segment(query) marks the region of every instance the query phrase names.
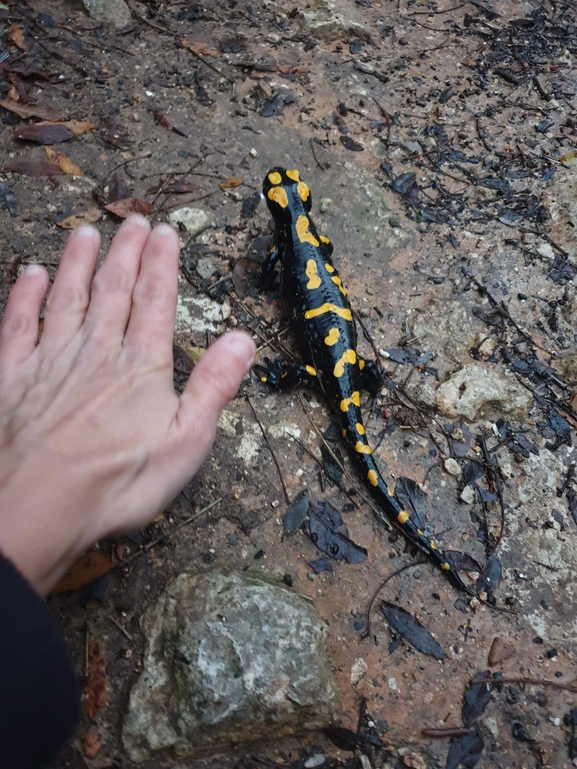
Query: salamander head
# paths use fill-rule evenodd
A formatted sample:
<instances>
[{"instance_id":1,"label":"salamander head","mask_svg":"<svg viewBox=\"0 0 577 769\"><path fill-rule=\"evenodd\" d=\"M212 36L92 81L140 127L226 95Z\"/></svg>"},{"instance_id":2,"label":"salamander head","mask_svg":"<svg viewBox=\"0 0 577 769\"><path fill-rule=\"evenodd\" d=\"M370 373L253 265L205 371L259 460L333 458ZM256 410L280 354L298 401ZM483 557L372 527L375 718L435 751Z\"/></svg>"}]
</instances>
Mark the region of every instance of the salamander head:
<instances>
[{"instance_id":1,"label":"salamander head","mask_svg":"<svg viewBox=\"0 0 577 769\"><path fill-rule=\"evenodd\" d=\"M310 189L300 178L299 172L294 169L286 169L279 167L273 167L267 174L263 183L263 193L269 209L275 220L286 221L290 220L295 202L300 202L304 207L306 212L310 212L312 203Z\"/></svg>"}]
</instances>

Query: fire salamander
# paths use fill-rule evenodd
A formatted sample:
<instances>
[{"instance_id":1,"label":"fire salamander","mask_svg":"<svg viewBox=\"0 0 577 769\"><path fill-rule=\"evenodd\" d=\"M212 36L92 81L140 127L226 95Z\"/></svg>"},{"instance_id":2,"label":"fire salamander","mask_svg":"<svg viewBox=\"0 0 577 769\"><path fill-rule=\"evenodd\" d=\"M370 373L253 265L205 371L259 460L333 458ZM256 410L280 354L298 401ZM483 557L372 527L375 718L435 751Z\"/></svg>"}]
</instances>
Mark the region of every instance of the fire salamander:
<instances>
[{"instance_id":1,"label":"fire salamander","mask_svg":"<svg viewBox=\"0 0 577 769\"><path fill-rule=\"evenodd\" d=\"M447 576L455 587L466 589L459 575L443 552L428 538L398 500L379 472L372 455L360 409L361 390L377 393L382 381L374 362L364 360L357 354L357 334L350 303L337 271L331 259L333 247L329 240L318 232L310 216L311 192L297 171L275 167L268 172L263 184L263 193L274 220L273 247L263 267L262 280L265 287L273 286L275 266L280 262L281 290L298 346L307 363L289 367L277 361L255 367L262 380L277 389L286 389L300 382L316 385L322 391L337 417L344 440L356 465L382 514L376 514L380 522L390 521L401 530L410 541L420 547Z\"/></svg>"}]
</instances>

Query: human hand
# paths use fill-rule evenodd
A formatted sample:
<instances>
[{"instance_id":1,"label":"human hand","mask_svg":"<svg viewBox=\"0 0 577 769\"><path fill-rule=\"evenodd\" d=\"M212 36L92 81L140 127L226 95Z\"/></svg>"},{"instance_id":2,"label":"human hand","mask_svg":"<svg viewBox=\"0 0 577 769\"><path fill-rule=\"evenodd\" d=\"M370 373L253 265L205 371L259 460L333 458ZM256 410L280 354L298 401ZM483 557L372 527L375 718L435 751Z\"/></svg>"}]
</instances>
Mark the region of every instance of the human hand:
<instances>
[{"instance_id":1,"label":"human hand","mask_svg":"<svg viewBox=\"0 0 577 769\"><path fill-rule=\"evenodd\" d=\"M178 235L166 224L151 230L144 217L132 216L122 224L112 242L107 257L93 279L101 238L93 227L80 227L69 238L47 299L42 336L38 342L38 317L50 281L45 268L30 264L12 288L0 328L0 551L11 560L38 591L45 595L78 556L102 536L129 531L147 524L184 486L197 471L211 449L220 412L234 396L254 357L254 343L248 335L234 331L219 338L196 365L181 396L173 388L172 342L178 285Z\"/></svg>"}]
</instances>

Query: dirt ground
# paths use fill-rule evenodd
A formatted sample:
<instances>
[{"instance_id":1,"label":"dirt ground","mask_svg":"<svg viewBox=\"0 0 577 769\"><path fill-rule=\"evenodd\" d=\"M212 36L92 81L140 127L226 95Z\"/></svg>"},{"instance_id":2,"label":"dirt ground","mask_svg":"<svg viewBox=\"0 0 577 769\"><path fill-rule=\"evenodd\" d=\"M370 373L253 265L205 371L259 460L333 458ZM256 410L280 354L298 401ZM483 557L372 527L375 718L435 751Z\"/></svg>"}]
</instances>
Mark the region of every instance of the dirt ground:
<instances>
[{"instance_id":1,"label":"dirt ground","mask_svg":"<svg viewBox=\"0 0 577 769\"><path fill-rule=\"evenodd\" d=\"M366 402L365 423L380 466L389 478L413 478L425 495L427 528L447 550L466 551L483 567L489 555L503 573L475 597L456 591L428 561L409 567L386 583L372 609L370 634L365 633L369 603L385 579L418 556L401 538L379 526L358 493L358 478L330 481L318 434L332 424L323 400L310 393L270 394L253 375L224 415L212 455L194 481L146 530L97 547L101 556L123 561L98 582L48 599L88 693L82 721L54 767L133 768L120 747L120 732L130 687L141 671L140 615L168 581L185 568L223 567L261 570L310 598L329 626L328 653L340 686L343 727L355 730L362 698L384 746L366 758L337 747L320 734L213 759L149 762L146 769L281 766L324 752L338 766L457 767L448 756L452 728L467 726L485 745L464 759L469 767L567 767L574 763L577 688L576 567L577 508L572 439L575 426L577 221L575 194L577 135L577 12L573 2L360 0L295 0L292 5L231 0L131 3L132 22L117 31L90 19L79 2L0 4L2 47L11 57L0 66L1 110L0 242L3 303L21 264L37 259L54 274L71 216L96 221L106 245L125 211L138 207L160 222L185 205L205 212L194 235L182 224L182 274L176 333L176 381L180 386L190 363L186 355L229 327L246 328L259 343L259 357L287 357L293 349L280 302L251 283L254 265L247 261L253 241L269 233L269 218L259 195L263 177L271 166L297 167L312 190L314 221L335 245L334 258L366 335L360 343L367 357L378 357L387 382L380 396ZM507 413L507 404L471 422L441 415L426 395L464 365L476 361L515 380L533 399L527 413ZM291 499L306 486L315 501L328 500L343 513L352 540L368 550L368 559L356 565L333 561L332 570L315 573L309 562L323 556L304 532L282 537L286 502ZM394 639L379 608L383 599L415 615L445 649L442 663ZM17 137L40 119L89 121L49 155L43 145ZM466 724L462 712L464 689L478 672L506 679ZM94 703L94 653L107 696ZM209 511L171 532L217 499Z\"/></svg>"}]
</instances>

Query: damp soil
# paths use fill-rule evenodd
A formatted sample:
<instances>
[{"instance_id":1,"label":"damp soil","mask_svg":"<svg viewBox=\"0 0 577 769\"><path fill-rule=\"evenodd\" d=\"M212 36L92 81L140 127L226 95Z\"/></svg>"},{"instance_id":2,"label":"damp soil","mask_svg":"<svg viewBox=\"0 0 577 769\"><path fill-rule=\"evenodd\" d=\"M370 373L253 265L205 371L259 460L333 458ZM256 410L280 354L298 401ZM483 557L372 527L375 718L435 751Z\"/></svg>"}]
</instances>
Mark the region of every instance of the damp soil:
<instances>
[{"instance_id":1,"label":"damp soil","mask_svg":"<svg viewBox=\"0 0 577 769\"><path fill-rule=\"evenodd\" d=\"M227 410L210 457L196 478L147 529L96 547L101 554L122 560L101 582L49 598L49 606L69 645L76 670L86 684L88 650L99 643L107 686L106 700L91 720L85 711L75 735L53 767L134 767L121 750L120 733L130 687L140 674L144 641L138 619L167 583L184 568L256 569L310 598L329 628L327 650L339 684L343 726L355 730L362 698L386 749L371 766L446 766L449 741L422 731L463 726L462 693L479 670L513 679L497 689L476 722L485 743L476 767L566 767L572 763L570 712L575 705L577 509L572 471L575 393L577 212L575 198L577 13L571 2L506 2L294 2L294 8L269 2L131 3L132 21L119 31L90 19L78 2L30 2L1 11L2 46L11 56L0 67L1 99L53 110L65 119L91 122L94 128L55 147L84 174L31 175L50 160L43 145L16 138L21 123L35 123L1 107L0 245L3 304L21 265L35 259L55 273L70 217L93 217L107 244L121 220L112 212L119 199L161 222L184 206L204 211L203 225L193 234L182 225L181 293L175 334L177 386L182 386L191 354L228 328L244 328L257 340L260 360L296 354L277 295L251 284L252 263L271 227L259 190L270 166L297 167L312 190L314 222L335 246L334 258L363 329L360 345L366 358L377 358L385 379L381 394L364 402L367 433L386 477L413 479L426 497L426 528L446 550L467 552L482 566L495 553L502 575L476 599L455 590L429 562L409 566L419 556L398 534L381 526L361 498L362 484L351 469L338 485L322 454L319 433L331 427L331 414L320 397L310 392L272 394L251 374ZM525 413L492 412L472 422L445 416L424 396L466 364L475 362L515 378L534 400ZM315 572L309 563L322 555L305 533L282 537L286 505L306 486L315 502L328 501L342 512L351 539L369 552L362 564L332 561L332 571ZM317 733L274 746L264 745L206 760L150 761L146 768L271 766L323 751L342 767L353 756ZM443 661L424 655L393 634L380 609L380 599L403 608L424 624L447 654ZM387 576L409 564L380 591L366 635L368 604ZM508 645L506 659L488 655L496 638ZM216 505L173 533L173 529L218 499ZM462 572L473 592L477 574Z\"/></svg>"}]
</instances>

